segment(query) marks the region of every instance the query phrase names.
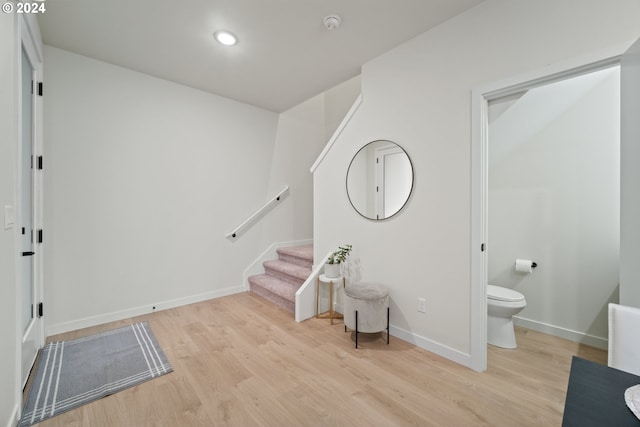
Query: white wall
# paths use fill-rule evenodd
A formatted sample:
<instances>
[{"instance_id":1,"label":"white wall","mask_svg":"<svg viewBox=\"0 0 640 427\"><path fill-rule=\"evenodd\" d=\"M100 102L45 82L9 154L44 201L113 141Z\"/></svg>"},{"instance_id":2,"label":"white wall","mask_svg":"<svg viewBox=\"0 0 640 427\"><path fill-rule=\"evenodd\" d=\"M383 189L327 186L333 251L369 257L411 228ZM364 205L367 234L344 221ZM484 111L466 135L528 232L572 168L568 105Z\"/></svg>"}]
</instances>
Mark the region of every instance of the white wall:
<instances>
[{"instance_id":1,"label":"white wall","mask_svg":"<svg viewBox=\"0 0 640 427\"><path fill-rule=\"evenodd\" d=\"M364 280L378 280L390 287L392 332L464 364L470 365L470 223L471 92L473 88L624 43L629 43L640 35L640 4L633 0L618 1L614 7L605 0L580 0L521 2L495 0L485 2L375 59L363 67L362 78L363 104L314 175L314 236L316 253L326 253L338 243L348 242L354 245L354 256L360 257ZM387 221L379 223L363 219L350 206L344 188L344 178L350 159L362 145L376 139L389 139L404 147L414 164L415 182L412 196L402 212ZM417 313L417 297L427 298L427 313Z\"/></svg>"},{"instance_id":2,"label":"white wall","mask_svg":"<svg viewBox=\"0 0 640 427\"><path fill-rule=\"evenodd\" d=\"M292 197L287 197L281 204L274 208L271 214L265 217L260 247L265 249L275 241L286 241L310 239L313 237L313 175L308 171L360 93L360 77L356 76L278 115L277 133L271 161L271 171L269 179L269 194L274 195L288 184Z\"/></svg>"},{"instance_id":3,"label":"white wall","mask_svg":"<svg viewBox=\"0 0 640 427\"><path fill-rule=\"evenodd\" d=\"M358 75L328 90L323 94L324 102L324 113L325 131L324 136L325 141L329 141L351 107L361 92L361 76Z\"/></svg>"},{"instance_id":4,"label":"white wall","mask_svg":"<svg viewBox=\"0 0 640 427\"><path fill-rule=\"evenodd\" d=\"M233 243L223 236L245 219L272 196L268 192L278 121L277 114L47 46L45 52L45 228L46 232L45 283L49 334L149 311L155 304L159 309L243 290L242 271L260 252L261 224L255 225Z\"/></svg>"},{"instance_id":5,"label":"white wall","mask_svg":"<svg viewBox=\"0 0 640 427\"><path fill-rule=\"evenodd\" d=\"M490 284L516 289L525 295L528 305L518 316L525 321L522 325L607 348L607 303L618 301L620 186L620 80L617 69L598 72L601 76L597 83L533 135L522 140L517 128L500 138L494 136L494 127L505 123L499 122L489 127L489 250L488 279ZM541 103L526 99L542 89L534 89L498 120L506 119L515 125L520 121L531 122L568 97L559 86L567 82L547 86ZM514 272L515 258L533 259L539 265L531 275ZM519 141L519 145L505 150L513 141ZM591 76L575 79L580 86L580 80ZM506 151L506 155L493 156Z\"/></svg>"},{"instance_id":6,"label":"white wall","mask_svg":"<svg viewBox=\"0 0 640 427\"><path fill-rule=\"evenodd\" d=\"M638 282L640 275L640 244L640 194L637 190L637 184L640 180L640 145L637 141L640 137L640 123L637 112L640 107L640 41L636 41L623 58L621 68L621 82L623 89L621 95L622 110L621 115L621 228L625 232L621 234L620 283L620 303L624 305L640 307L640 286Z\"/></svg>"},{"instance_id":7,"label":"white wall","mask_svg":"<svg viewBox=\"0 0 640 427\"><path fill-rule=\"evenodd\" d=\"M313 201L312 176L309 172L309 168L325 144L324 133L324 95L319 95L279 115L274 148L271 158L264 160L270 163L270 172L268 184L268 191L271 198L287 185L290 187L289 195L264 218L260 247L266 250L273 242L312 239L313 219L312 205Z\"/></svg>"},{"instance_id":8,"label":"white wall","mask_svg":"<svg viewBox=\"0 0 640 427\"><path fill-rule=\"evenodd\" d=\"M0 426L9 425L20 403L18 393L19 388L17 372L19 371L18 355L21 335L18 331L16 281L16 263L15 228L4 229L4 205L16 206L16 167L18 130L17 93L18 83L17 74L17 29L17 15L2 13L0 17L0 334L4 342L0 349Z\"/></svg>"}]
</instances>

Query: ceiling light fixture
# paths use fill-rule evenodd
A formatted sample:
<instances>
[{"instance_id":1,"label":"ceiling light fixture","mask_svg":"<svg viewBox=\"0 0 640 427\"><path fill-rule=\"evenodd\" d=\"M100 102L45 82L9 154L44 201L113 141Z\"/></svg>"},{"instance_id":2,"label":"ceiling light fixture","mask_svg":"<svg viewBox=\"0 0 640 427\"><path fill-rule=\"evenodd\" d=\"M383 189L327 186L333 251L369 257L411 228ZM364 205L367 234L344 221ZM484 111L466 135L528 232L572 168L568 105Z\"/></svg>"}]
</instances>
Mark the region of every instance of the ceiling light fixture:
<instances>
[{"instance_id":1,"label":"ceiling light fixture","mask_svg":"<svg viewBox=\"0 0 640 427\"><path fill-rule=\"evenodd\" d=\"M229 31L225 30L221 30L214 33L214 36L217 41L222 44L226 46L232 46L238 43L238 38L236 35Z\"/></svg>"},{"instance_id":2,"label":"ceiling light fixture","mask_svg":"<svg viewBox=\"0 0 640 427\"><path fill-rule=\"evenodd\" d=\"M328 30L333 30L339 28L341 21L340 17L336 15L329 15L324 18L323 22L325 26Z\"/></svg>"}]
</instances>

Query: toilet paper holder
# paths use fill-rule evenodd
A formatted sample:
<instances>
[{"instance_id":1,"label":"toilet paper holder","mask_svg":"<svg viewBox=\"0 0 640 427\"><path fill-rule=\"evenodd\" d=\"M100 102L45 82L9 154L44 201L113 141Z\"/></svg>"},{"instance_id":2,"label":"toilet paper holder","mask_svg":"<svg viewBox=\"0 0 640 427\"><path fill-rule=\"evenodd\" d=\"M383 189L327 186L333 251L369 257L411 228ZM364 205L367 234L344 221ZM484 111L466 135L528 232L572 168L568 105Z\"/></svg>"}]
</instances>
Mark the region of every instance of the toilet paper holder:
<instances>
[{"instance_id":1,"label":"toilet paper holder","mask_svg":"<svg viewBox=\"0 0 640 427\"><path fill-rule=\"evenodd\" d=\"M539 265L535 262L530 260L524 259L516 259L515 265L516 271L526 272L530 273Z\"/></svg>"}]
</instances>

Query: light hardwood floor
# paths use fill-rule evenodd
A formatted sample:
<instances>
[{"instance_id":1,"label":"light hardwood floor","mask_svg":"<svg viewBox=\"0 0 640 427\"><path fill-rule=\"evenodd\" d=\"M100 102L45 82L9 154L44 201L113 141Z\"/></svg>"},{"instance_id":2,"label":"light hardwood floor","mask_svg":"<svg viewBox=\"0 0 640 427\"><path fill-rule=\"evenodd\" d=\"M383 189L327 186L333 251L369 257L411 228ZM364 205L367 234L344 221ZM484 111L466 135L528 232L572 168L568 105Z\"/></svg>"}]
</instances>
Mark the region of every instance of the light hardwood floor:
<instances>
[{"instance_id":1,"label":"light hardwood floor","mask_svg":"<svg viewBox=\"0 0 640 427\"><path fill-rule=\"evenodd\" d=\"M475 372L393 337L388 347L381 335L361 340L362 348L354 349L351 333L345 333L342 322L330 327L328 319L312 319L297 324L291 315L259 297L244 293L51 337L48 341L71 339L146 319L174 368L174 372L45 421L40 426L406 426L560 426L571 360L573 354L606 364L606 352L540 333L517 328L518 350L506 350L488 346L489 369L484 374Z\"/></svg>"}]
</instances>

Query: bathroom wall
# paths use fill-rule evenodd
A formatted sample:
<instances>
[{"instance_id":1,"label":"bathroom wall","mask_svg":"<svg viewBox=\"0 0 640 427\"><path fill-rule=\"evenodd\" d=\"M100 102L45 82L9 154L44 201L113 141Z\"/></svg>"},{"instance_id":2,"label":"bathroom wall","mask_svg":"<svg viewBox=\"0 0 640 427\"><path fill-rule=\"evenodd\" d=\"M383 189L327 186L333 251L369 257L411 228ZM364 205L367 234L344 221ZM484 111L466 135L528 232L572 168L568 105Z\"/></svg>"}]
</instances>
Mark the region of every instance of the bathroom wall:
<instances>
[{"instance_id":1,"label":"bathroom wall","mask_svg":"<svg viewBox=\"0 0 640 427\"><path fill-rule=\"evenodd\" d=\"M628 47L640 34L640 4L634 0L618 1L614 6L606 0L542 0L533 2L489 0L365 64L362 70L362 104L314 175L314 245L317 254L324 254L340 243L353 243L353 256L360 259L361 279L383 283L390 287L392 334L470 367L471 363L471 319L471 92L474 88L621 45ZM350 160L360 147L375 139L390 139L404 147L413 162L415 173L413 193L404 210L389 220L376 222L364 219L351 207L343 184ZM421 297L426 299L426 313L417 312L417 300Z\"/></svg>"},{"instance_id":2,"label":"bathroom wall","mask_svg":"<svg viewBox=\"0 0 640 427\"><path fill-rule=\"evenodd\" d=\"M518 290L525 295L528 305L520 314L518 324L606 348L607 330L607 304L618 300L620 177L619 107L620 103L619 72L617 68L532 90L514 103L491 124L489 130L489 232L488 240L489 283ZM516 258L532 259L539 264L531 275L515 272L513 267Z\"/></svg>"}]
</instances>

